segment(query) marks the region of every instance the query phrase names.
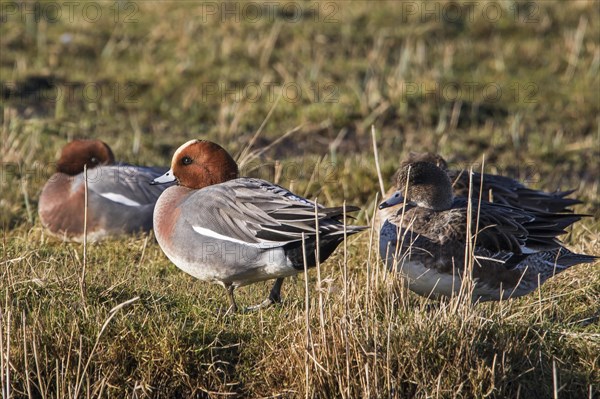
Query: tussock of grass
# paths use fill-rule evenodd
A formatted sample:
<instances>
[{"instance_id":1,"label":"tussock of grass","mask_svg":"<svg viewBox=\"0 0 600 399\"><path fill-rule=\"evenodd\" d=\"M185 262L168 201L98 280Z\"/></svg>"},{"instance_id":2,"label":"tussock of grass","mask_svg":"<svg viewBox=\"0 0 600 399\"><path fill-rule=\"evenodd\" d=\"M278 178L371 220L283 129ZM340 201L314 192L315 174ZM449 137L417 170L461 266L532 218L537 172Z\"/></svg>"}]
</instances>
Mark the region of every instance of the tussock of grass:
<instances>
[{"instance_id":1,"label":"tussock of grass","mask_svg":"<svg viewBox=\"0 0 600 399\"><path fill-rule=\"evenodd\" d=\"M43 232L37 219L37 199L63 144L75 137L97 137L109 143L121 161L167 165L176 146L194 137L213 139L238 156L264 123L252 149L263 149L297 126L301 127L242 168L249 174L267 178L327 205L345 202L363 207L357 222L370 221L379 185L372 150L371 125L375 126L382 176L386 185L407 151L439 151L454 166L468 167L485 157L487 171L516 177L539 189L572 189L585 202L576 212L590 214L562 238L572 250L600 256L598 178L599 18L596 2L500 2L504 16L493 24L479 13L454 20L408 15L401 2L386 2L383 8L367 2L335 2L337 23L311 18L292 24L281 15L254 23L203 17L201 4L192 2L137 2L137 23L114 22L111 18L33 23L10 16L0 26L1 139L0 212L0 386L4 396L19 397L362 397L596 397L600 383L600 275L597 264L577 266L548 281L539 292L507 302L467 306L459 298L437 304L408 292L398 280L384 271L368 232L349 240L346 264L341 247L328 262L308 274L309 310L306 314L305 277L288 278L283 289L283 305L255 313L226 316L222 311L227 302L222 287L203 284L182 273L165 258L152 236L117 239L88 246L84 296L81 289L82 246L54 241ZM307 95L295 102L263 96L254 102L204 93L202 84L215 83L232 87L261 82L295 82ZM472 84L498 84L503 96L494 102L479 93L456 101L439 93L427 96L421 91L452 84L465 90ZM270 281L239 289L240 305L260 303L270 289ZM535 22L509 14L514 6L535 8ZM93 83L105 91L97 101L82 96L81 89ZM48 102L58 87L74 95ZM316 86L322 90L318 99L311 97ZM440 9L452 3L441 0Z\"/></svg>"},{"instance_id":2,"label":"tussock of grass","mask_svg":"<svg viewBox=\"0 0 600 399\"><path fill-rule=\"evenodd\" d=\"M290 279L284 287L284 305L256 313L225 316L219 309L227 304L221 287L204 285L181 273L162 256L155 244L150 243L140 264L145 238L90 246L88 257L87 296L83 302L79 292L80 247L47 242L37 229L29 232L16 230L5 248L3 333L10 327L11 388L15 394L27 395L24 370L28 367L30 391L45 395L70 396L79 382L91 396L137 395L159 397L233 393L242 395L343 396L441 396L464 397L533 395L542 398L553 394L553 367L557 368L561 392L587 392L598 380L597 354L600 347L597 324L600 279L593 265L583 265L549 282L542 289L540 302L536 294L520 299L471 307L453 300L436 304L407 292L398 281L377 268L379 263L366 264L364 255L354 248L348 255L348 286L343 285L343 255L338 253L321 269L322 283L320 289L314 272L309 273L309 346L307 351L303 278ZM241 298L249 304L257 302L269 291L266 283L240 289ZM141 299L120 310L97 338L112 308L136 296ZM369 237L361 237L350 247L365 247ZM91 361L85 375L77 363Z\"/></svg>"}]
</instances>

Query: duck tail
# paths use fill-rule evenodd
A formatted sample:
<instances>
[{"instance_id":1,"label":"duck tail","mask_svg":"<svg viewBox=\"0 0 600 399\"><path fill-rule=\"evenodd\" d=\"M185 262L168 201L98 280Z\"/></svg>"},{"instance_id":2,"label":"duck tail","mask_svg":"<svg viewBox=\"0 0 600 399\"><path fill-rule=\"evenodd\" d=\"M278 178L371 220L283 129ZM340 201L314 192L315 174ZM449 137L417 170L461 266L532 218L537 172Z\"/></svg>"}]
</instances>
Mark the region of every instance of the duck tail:
<instances>
[{"instance_id":1,"label":"duck tail","mask_svg":"<svg viewBox=\"0 0 600 399\"><path fill-rule=\"evenodd\" d=\"M575 265L585 263L591 263L596 261L599 257L591 255L581 254L574 253L569 251L565 251L562 249L556 261L557 268L564 270Z\"/></svg>"}]
</instances>

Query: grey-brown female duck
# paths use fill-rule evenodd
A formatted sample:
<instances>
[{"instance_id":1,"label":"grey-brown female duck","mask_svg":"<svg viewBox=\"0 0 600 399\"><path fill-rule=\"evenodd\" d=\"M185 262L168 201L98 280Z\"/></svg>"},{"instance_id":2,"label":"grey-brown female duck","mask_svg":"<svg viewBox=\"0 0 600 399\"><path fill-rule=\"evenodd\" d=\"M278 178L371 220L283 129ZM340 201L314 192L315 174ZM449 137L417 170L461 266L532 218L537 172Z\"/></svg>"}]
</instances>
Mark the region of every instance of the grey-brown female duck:
<instances>
[{"instance_id":1,"label":"grey-brown female duck","mask_svg":"<svg viewBox=\"0 0 600 399\"><path fill-rule=\"evenodd\" d=\"M579 219L577 215L554 214L546 212L535 212L498 203L472 201L472 215L468 216L468 199L454 196L452 183L447 173L431 162L414 162L404 165L398 174L397 191L387 200L380 205L381 209L399 205L394 213L384 221L380 234L380 253L388 267L400 273L406 280L410 289L423 296L451 296L460 290L462 277L470 255L473 261L471 274L474 284L473 301L481 301L505 299L525 295L531 292L550 277L576 264L593 262L597 257L570 252L556 237L564 232L565 228ZM469 232L472 238L472 254L465 250ZM466 228L470 221L470 233Z\"/></svg>"}]
</instances>

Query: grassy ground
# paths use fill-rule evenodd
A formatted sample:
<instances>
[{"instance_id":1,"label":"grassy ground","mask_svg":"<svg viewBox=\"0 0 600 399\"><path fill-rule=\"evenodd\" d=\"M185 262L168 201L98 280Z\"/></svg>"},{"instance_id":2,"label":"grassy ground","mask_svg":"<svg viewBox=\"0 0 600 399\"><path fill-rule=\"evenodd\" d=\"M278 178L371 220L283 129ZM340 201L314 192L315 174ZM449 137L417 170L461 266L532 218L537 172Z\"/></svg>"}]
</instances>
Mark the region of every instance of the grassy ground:
<instances>
[{"instance_id":1,"label":"grassy ground","mask_svg":"<svg viewBox=\"0 0 600 399\"><path fill-rule=\"evenodd\" d=\"M577 266L546 283L537 293L507 302L469 307L457 299L434 306L409 292L384 271L377 257L374 231L354 237L318 270L285 282L283 305L255 313L225 316L217 310L227 304L223 289L193 280L169 262L151 236L117 239L88 247L83 276L83 247L51 240L39 226L36 201L61 147L73 137L96 137L108 142L122 161L167 165L175 148L190 138L214 139L238 156L259 130L253 150L276 143L242 169L245 174L265 177L326 204L350 203L364 207L357 222L370 222L379 188L371 142L371 125L375 125L382 172L386 183L407 151L438 151L457 167L480 163L485 154L486 171L510 175L547 190L574 188L585 203L576 210L590 215L563 238L570 249L600 256L599 121L600 10L596 1L477 2L473 9L459 2L349 2L247 3L230 3L230 9L216 3L178 2L94 2L73 6L58 2L20 4L0 1L0 80L2 84L0 211L2 234L0 265L0 380L4 397L461 397L597 397L600 391L600 276L598 264ZM269 292L266 282L238 290L239 303L256 304Z\"/></svg>"}]
</instances>

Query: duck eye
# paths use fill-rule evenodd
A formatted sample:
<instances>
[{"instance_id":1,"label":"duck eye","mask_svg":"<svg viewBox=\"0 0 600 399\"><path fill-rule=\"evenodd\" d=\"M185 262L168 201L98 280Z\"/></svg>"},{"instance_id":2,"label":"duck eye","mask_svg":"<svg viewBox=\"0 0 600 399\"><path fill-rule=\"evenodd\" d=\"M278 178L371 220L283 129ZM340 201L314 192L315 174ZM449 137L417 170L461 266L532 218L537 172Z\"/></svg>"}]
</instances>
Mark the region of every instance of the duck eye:
<instances>
[{"instance_id":1,"label":"duck eye","mask_svg":"<svg viewBox=\"0 0 600 399\"><path fill-rule=\"evenodd\" d=\"M98 163L98 161L96 157L91 157L90 160L91 163L94 164Z\"/></svg>"},{"instance_id":2,"label":"duck eye","mask_svg":"<svg viewBox=\"0 0 600 399\"><path fill-rule=\"evenodd\" d=\"M187 156L182 159L183 166L184 165L190 165L192 163L192 159L189 157Z\"/></svg>"}]
</instances>

